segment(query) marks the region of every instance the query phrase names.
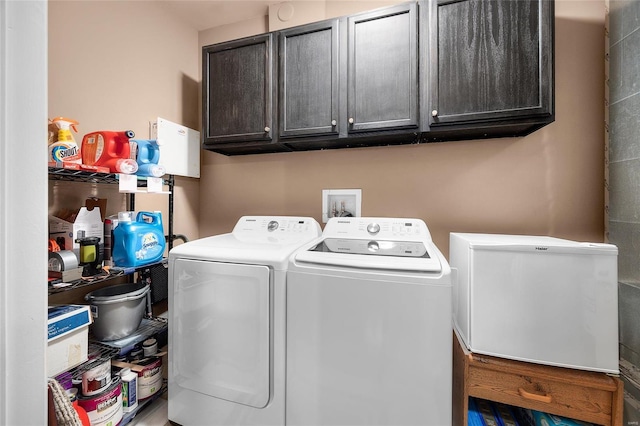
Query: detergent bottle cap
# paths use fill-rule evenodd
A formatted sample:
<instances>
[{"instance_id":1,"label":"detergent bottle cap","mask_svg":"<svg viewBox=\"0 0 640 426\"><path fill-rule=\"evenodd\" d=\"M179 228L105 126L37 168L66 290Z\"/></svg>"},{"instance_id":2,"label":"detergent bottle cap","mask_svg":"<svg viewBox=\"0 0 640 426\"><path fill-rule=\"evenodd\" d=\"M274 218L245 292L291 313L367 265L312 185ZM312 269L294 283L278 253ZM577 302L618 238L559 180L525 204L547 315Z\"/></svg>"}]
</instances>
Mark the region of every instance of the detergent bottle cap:
<instances>
[{"instance_id":1,"label":"detergent bottle cap","mask_svg":"<svg viewBox=\"0 0 640 426\"><path fill-rule=\"evenodd\" d=\"M163 176L166 172L166 170L164 166L155 164L150 166L148 169L149 173L152 177L159 177Z\"/></svg>"},{"instance_id":2,"label":"detergent bottle cap","mask_svg":"<svg viewBox=\"0 0 640 426\"><path fill-rule=\"evenodd\" d=\"M132 159L121 159L117 161L116 165L116 169L118 173L128 174L132 174L136 173L138 169L138 165L136 161Z\"/></svg>"},{"instance_id":3,"label":"detergent bottle cap","mask_svg":"<svg viewBox=\"0 0 640 426\"><path fill-rule=\"evenodd\" d=\"M130 222L132 221L134 216L134 212L130 211L126 211L122 212L119 212L118 215L118 221L121 222Z\"/></svg>"}]
</instances>

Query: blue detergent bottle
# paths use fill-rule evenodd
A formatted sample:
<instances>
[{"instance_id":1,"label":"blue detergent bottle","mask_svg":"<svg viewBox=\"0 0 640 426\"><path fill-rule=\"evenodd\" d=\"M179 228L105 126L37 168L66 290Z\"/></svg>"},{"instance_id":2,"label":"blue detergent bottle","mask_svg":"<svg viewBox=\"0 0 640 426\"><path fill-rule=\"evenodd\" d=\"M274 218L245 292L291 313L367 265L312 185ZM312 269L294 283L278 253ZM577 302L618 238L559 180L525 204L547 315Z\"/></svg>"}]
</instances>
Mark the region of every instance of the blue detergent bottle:
<instances>
[{"instance_id":1,"label":"blue detergent bottle","mask_svg":"<svg viewBox=\"0 0 640 426\"><path fill-rule=\"evenodd\" d=\"M164 175L166 171L165 167L158 164L160 159L160 149L156 140L151 140L133 139L129 142L136 143L136 161L138 165L138 171L135 173L139 176L156 177L160 177Z\"/></svg>"},{"instance_id":2,"label":"blue detergent bottle","mask_svg":"<svg viewBox=\"0 0 640 426\"><path fill-rule=\"evenodd\" d=\"M163 257L166 245L165 240L161 214L160 212L145 212L143 211L138 213L134 221L132 217L132 212L123 212L119 215L118 224L113 231L112 251L113 261L116 266L123 267L137 267L152 263L159 262Z\"/></svg>"}]
</instances>

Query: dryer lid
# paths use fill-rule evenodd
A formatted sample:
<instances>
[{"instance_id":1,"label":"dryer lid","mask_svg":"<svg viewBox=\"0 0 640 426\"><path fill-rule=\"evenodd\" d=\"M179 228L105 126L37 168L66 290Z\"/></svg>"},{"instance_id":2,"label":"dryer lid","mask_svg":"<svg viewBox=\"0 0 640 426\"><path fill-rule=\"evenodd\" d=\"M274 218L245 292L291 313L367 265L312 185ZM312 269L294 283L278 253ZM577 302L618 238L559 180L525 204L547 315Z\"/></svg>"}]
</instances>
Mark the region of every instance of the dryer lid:
<instances>
[{"instance_id":1,"label":"dryer lid","mask_svg":"<svg viewBox=\"0 0 640 426\"><path fill-rule=\"evenodd\" d=\"M213 236L191 241L174 247L169 254L170 259L185 258L198 260L267 265L279 270L285 269L290 255L298 248L320 236L321 230L315 219L302 217L266 216L244 216L237 223L232 233Z\"/></svg>"}]
</instances>

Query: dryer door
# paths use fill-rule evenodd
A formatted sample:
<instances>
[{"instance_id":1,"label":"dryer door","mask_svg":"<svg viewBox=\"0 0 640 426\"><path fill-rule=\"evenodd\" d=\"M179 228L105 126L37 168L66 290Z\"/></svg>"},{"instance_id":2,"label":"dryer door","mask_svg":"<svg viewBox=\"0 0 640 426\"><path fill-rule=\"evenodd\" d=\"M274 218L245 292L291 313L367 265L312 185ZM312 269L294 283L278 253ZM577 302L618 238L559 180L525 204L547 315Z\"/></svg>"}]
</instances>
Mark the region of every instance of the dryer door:
<instances>
[{"instance_id":1,"label":"dryer door","mask_svg":"<svg viewBox=\"0 0 640 426\"><path fill-rule=\"evenodd\" d=\"M214 397L259 408L265 407L270 399L270 271L267 266L234 264L204 261L176 259L173 274L173 295L174 299L171 325L172 329L173 377L177 386Z\"/></svg>"}]
</instances>

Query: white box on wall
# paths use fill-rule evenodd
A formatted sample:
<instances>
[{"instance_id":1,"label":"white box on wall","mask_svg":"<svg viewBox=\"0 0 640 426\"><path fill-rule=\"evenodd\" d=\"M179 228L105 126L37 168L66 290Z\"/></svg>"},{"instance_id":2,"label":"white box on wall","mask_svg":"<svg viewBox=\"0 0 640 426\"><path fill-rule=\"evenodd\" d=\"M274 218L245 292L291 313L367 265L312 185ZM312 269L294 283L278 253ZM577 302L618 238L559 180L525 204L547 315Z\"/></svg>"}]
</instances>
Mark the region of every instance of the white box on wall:
<instances>
[{"instance_id":1,"label":"white box on wall","mask_svg":"<svg viewBox=\"0 0 640 426\"><path fill-rule=\"evenodd\" d=\"M332 217L346 216L361 217L361 197L362 193L361 189L342 189L338 190L322 190L322 220L324 224Z\"/></svg>"},{"instance_id":2,"label":"white box on wall","mask_svg":"<svg viewBox=\"0 0 640 426\"><path fill-rule=\"evenodd\" d=\"M150 139L156 140L159 146L160 152L159 164L165 167L166 174L198 178L200 177L200 132L162 118L158 117L156 122L150 122Z\"/></svg>"}]
</instances>

